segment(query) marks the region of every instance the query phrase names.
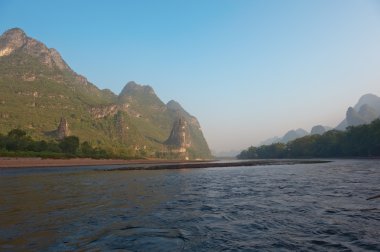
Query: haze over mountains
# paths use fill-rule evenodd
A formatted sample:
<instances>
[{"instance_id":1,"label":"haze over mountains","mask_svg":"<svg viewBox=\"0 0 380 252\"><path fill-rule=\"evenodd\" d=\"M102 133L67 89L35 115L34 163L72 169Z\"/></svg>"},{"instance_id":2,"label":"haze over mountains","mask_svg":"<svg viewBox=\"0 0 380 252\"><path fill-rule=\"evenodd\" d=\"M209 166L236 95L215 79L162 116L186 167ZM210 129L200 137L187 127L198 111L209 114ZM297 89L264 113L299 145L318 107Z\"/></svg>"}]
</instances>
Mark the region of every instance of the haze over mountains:
<instances>
[{"instance_id":1,"label":"haze over mountains","mask_svg":"<svg viewBox=\"0 0 380 252\"><path fill-rule=\"evenodd\" d=\"M358 102L354 107L349 107L346 113L346 118L335 128L339 130L343 130L349 126L355 126L363 124L368 124L374 120L380 117L380 97L373 94L366 94L361 97Z\"/></svg>"},{"instance_id":2,"label":"haze over mountains","mask_svg":"<svg viewBox=\"0 0 380 252\"><path fill-rule=\"evenodd\" d=\"M119 152L133 153L143 151L144 147L151 153L167 148L165 144L171 132L179 117L185 117L191 130L186 131L191 135L192 142L189 151L193 153L210 153L197 119L189 114L176 101L171 101L166 104L161 101L151 87L140 85L134 82L128 83L118 95L106 89L101 90L70 68L57 51L28 36L21 29L11 29L0 36L0 117L1 121L0 133L4 133L15 127L26 128L34 137L41 138L51 137L51 133L57 129L61 117L65 118L68 122L71 134L78 135L84 142L94 138L94 133L97 140L90 142L96 146L107 146ZM362 97L356 105L347 110L347 115L337 129L341 130L347 126L367 123L380 115L377 95L368 94ZM261 143L266 144L274 142L287 142L310 133L302 129L288 131L283 137L276 137ZM318 125L309 130L311 134L321 134L331 127ZM229 154L226 150L223 156ZM230 141L226 141L227 147ZM237 150L237 147L230 147Z\"/></svg>"},{"instance_id":3,"label":"haze over mountains","mask_svg":"<svg viewBox=\"0 0 380 252\"><path fill-rule=\"evenodd\" d=\"M374 120L380 117L380 97L373 94L364 94L359 100L356 105L347 109L346 115L342 122L334 128L327 126L318 125L313 127L310 132L310 133L303 129L291 130L286 133L283 137L274 137L261 142L260 145L269 145L277 142L282 143L286 143L296 139L310 134L311 135L317 134L321 135L327 131L333 129L340 130L344 130L350 126L356 126L364 124L369 124Z\"/></svg>"},{"instance_id":4,"label":"haze over mountains","mask_svg":"<svg viewBox=\"0 0 380 252\"><path fill-rule=\"evenodd\" d=\"M88 141L94 146L100 146L116 153L122 153L133 156L137 154L145 156L165 155L169 152L192 158L208 158L211 154L197 119L182 108L178 102L172 101L165 104L156 95L152 87L145 85L140 85L134 82L128 82L120 94L116 95L108 89L101 90L82 76L73 71L60 56L59 52L28 36L21 29L16 28L6 31L0 38L0 133L6 133L10 130L16 128L26 129L30 135L38 139L52 139L56 137L55 133L61 118L65 118L68 124L70 134L78 136L83 141ZM167 139L179 120L183 121L182 126L187 129L177 132L179 146L167 144ZM185 137L186 141L179 139Z\"/></svg>"}]
</instances>

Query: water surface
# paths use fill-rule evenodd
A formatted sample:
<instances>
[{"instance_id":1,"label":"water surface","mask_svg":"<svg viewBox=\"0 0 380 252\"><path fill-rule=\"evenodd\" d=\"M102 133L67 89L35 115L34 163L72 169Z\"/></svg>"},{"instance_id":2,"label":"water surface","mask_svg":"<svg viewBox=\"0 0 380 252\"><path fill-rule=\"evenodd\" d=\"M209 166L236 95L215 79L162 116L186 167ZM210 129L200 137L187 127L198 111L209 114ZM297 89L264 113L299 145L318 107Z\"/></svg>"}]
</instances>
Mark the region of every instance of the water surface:
<instances>
[{"instance_id":1,"label":"water surface","mask_svg":"<svg viewBox=\"0 0 380 252\"><path fill-rule=\"evenodd\" d=\"M0 250L9 251L69 251L73 250L92 251L118 250L141 251L259 251L292 251L296 250L311 251L380 251L380 199L365 200L380 193L380 160L338 160L331 163L197 169L145 171L103 171L96 167L61 169L24 169L0 170Z\"/></svg>"}]
</instances>

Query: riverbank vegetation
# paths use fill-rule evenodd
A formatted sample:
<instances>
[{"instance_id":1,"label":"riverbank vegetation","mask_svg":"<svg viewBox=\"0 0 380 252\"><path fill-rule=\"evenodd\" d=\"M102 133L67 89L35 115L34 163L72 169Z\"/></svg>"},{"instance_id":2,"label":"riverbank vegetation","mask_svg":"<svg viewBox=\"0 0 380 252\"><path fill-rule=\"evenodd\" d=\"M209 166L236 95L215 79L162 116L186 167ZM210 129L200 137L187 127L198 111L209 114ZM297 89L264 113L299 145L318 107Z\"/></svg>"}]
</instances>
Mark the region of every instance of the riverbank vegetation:
<instances>
[{"instance_id":1,"label":"riverbank vegetation","mask_svg":"<svg viewBox=\"0 0 380 252\"><path fill-rule=\"evenodd\" d=\"M265 145L258 147L254 147L252 146L242 152L236 157L240 159L271 158L326 158L361 157L380 157L380 119L377 119L370 124L348 127L346 131L331 130L322 135L310 135L297 139L286 144L280 143L276 143L269 145Z\"/></svg>"},{"instance_id":2,"label":"riverbank vegetation","mask_svg":"<svg viewBox=\"0 0 380 252\"><path fill-rule=\"evenodd\" d=\"M21 129L13 129L5 135L0 133L0 157L29 157L52 158L58 159L75 158L111 159L126 159L124 160L153 158L167 160L178 160L183 159L183 153L167 150L160 152L152 152L143 148L135 149L129 148L127 151L116 148L110 148L104 149L99 147L95 147L86 141L81 142L78 136L68 136L61 140L54 139L46 140L36 140L27 134L27 132Z\"/></svg>"},{"instance_id":3,"label":"riverbank vegetation","mask_svg":"<svg viewBox=\"0 0 380 252\"><path fill-rule=\"evenodd\" d=\"M41 140L35 140L28 136L24 130L18 129L13 129L6 135L0 134L0 156L15 157L30 157L53 158L65 158L86 157L99 159L100 158L115 158L114 154L109 153L105 150L97 147L93 147L87 142L80 143L79 137L73 136L68 136L61 140L53 140L49 141Z\"/></svg>"}]
</instances>

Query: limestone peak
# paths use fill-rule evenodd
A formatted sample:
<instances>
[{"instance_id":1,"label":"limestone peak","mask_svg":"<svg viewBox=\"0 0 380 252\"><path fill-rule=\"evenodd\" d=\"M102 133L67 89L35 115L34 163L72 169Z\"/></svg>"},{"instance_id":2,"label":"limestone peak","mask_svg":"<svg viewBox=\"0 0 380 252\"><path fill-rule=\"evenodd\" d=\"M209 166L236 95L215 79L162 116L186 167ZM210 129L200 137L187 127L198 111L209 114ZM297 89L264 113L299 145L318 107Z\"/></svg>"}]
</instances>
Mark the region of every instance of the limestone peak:
<instances>
[{"instance_id":1,"label":"limestone peak","mask_svg":"<svg viewBox=\"0 0 380 252\"><path fill-rule=\"evenodd\" d=\"M152 87L148 85L143 85L137 84L137 83L133 81L129 81L125 86L121 92L120 95L126 94L129 93L134 93L139 92L146 93L150 93L154 94L154 91Z\"/></svg>"},{"instance_id":2,"label":"limestone peak","mask_svg":"<svg viewBox=\"0 0 380 252\"><path fill-rule=\"evenodd\" d=\"M57 129L57 138L60 140L64 139L66 137L70 134L69 131L69 126L67 120L65 118L61 117L59 125Z\"/></svg>"},{"instance_id":3,"label":"limestone peak","mask_svg":"<svg viewBox=\"0 0 380 252\"><path fill-rule=\"evenodd\" d=\"M182 106L176 101L175 100L171 100L167 103L167 107L172 110L183 110Z\"/></svg>"},{"instance_id":4,"label":"limestone peak","mask_svg":"<svg viewBox=\"0 0 380 252\"><path fill-rule=\"evenodd\" d=\"M125 86L120 93L118 99L119 97L119 102L123 103L128 102L126 103L134 102L141 103L141 104L157 106L162 107L160 106L165 106L155 93L152 87L148 85L140 85L133 81L129 81Z\"/></svg>"},{"instance_id":5,"label":"limestone peak","mask_svg":"<svg viewBox=\"0 0 380 252\"><path fill-rule=\"evenodd\" d=\"M9 40L21 40L26 38L27 37L25 33L22 29L18 28L13 28L3 32L5 33L1 36L7 38Z\"/></svg>"},{"instance_id":6,"label":"limestone peak","mask_svg":"<svg viewBox=\"0 0 380 252\"><path fill-rule=\"evenodd\" d=\"M62 58L58 51L54 49L49 49L46 45L39 41L35 39L28 37L22 29L18 28L12 28L3 33L0 37L0 57L12 55L11 54L16 51L22 51L22 52L39 59L40 62L49 67L56 67L62 70L66 69L72 71L70 68Z\"/></svg>"},{"instance_id":7,"label":"limestone peak","mask_svg":"<svg viewBox=\"0 0 380 252\"><path fill-rule=\"evenodd\" d=\"M14 51L23 46L27 43L27 37L23 30L22 30L18 28L12 28L14 29L7 30L4 34L0 36L0 57L9 55Z\"/></svg>"}]
</instances>

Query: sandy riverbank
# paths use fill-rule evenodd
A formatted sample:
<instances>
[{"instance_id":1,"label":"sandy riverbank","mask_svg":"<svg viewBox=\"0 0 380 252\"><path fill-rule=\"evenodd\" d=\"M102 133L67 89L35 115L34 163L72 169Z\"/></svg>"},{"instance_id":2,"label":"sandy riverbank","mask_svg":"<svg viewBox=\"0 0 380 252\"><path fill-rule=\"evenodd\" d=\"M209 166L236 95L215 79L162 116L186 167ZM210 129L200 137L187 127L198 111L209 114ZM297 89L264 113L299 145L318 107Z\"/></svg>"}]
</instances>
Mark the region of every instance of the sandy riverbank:
<instances>
[{"instance_id":1,"label":"sandy riverbank","mask_svg":"<svg viewBox=\"0 0 380 252\"><path fill-rule=\"evenodd\" d=\"M122 165L137 164L146 165L150 164L171 163L179 163L179 161L165 160L146 160L140 159L134 160L112 159L95 159L85 158L63 159L53 159L31 158L14 158L0 157L0 169L3 168L43 167L64 167L79 166L102 165Z\"/></svg>"}]
</instances>

